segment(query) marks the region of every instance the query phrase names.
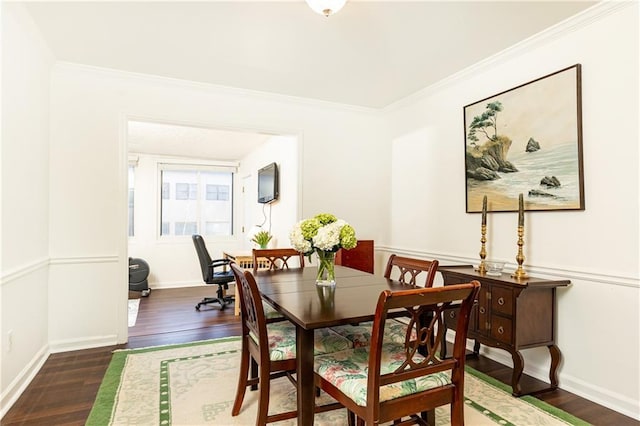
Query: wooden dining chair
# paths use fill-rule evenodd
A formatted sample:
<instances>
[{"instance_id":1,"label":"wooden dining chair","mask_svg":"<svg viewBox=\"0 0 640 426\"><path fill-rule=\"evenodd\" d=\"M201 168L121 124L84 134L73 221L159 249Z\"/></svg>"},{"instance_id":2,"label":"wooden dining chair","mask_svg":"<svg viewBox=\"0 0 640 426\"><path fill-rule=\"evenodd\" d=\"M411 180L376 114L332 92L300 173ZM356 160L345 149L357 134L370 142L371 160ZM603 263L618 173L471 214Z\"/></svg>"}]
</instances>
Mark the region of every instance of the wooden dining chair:
<instances>
[{"instance_id":1,"label":"wooden dining chair","mask_svg":"<svg viewBox=\"0 0 640 426\"><path fill-rule=\"evenodd\" d=\"M259 269L272 270L288 269L291 267L304 267L304 255L293 248L277 248L275 249L253 249L253 273L257 272ZM297 264L292 263L292 265L289 264L290 259L298 259Z\"/></svg>"},{"instance_id":2,"label":"wooden dining chair","mask_svg":"<svg viewBox=\"0 0 640 426\"><path fill-rule=\"evenodd\" d=\"M393 279L398 282L410 286L422 286L426 288L432 287L437 271L439 264L438 260L427 260L403 257L392 254L388 260L384 275L388 279ZM350 324L333 327L334 331L352 341L354 347L365 346L370 345L373 324L370 320L359 324ZM388 321L386 325L385 333L388 340L403 340L406 330L406 326L409 322L405 316L405 312L400 311L390 313L389 316L394 318L398 321ZM419 276L424 276L425 280L421 282L418 281Z\"/></svg>"},{"instance_id":3,"label":"wooden dining chair","mask_svg":"<svg viewBox=\"0 0 640 426\"><path fill-rule=\"evenodd\" d=\"M252 258L253 272L255 273L259 270L263 270L276 271L293 267L304 267L304 255L292 248L278 248L276 249L253 249L252 254ZM269 305L265 303L263 306L266 318L270 321L277 321L283 319L283 316ZM294 264L293 258L298 258L297 265Z\"/></svg>"},{"instance_id":4,"label":"wooden dining chair","mask_svg":"<svg viewBox=\"0 0 640 426\"><path fill-rule=\"evenodd\" d=\"M387 279L394 279L404 284L419 285L426 287L432 287L439 264L438 260L427 260L403 257L392 254L388 260L384 275ZM426 279L421 283L417 281L420 274Z\"/></svg>"},{"instance_id":5,"label":"wooden dining chair","mask_svg":"<svg viewBox=\"0 0 640 426\"><path fill-rule=\"evenodd\" d=\"M415 288L393 292L386 290L380 294L376 308L371 345L335 353L316 356L314 361L315 383L357 417L356 424L376 425L391 421L403 424L424 424L427 419L433 424L435 407L451 404L451 425L464 425L464 374L466 339L471 309L479 291L480 283L474 280L469 283L433 288ZM441 360L437 358L443 319L442 313L447 307L460 305L452 358ZM399 308L405 310L411 319L403 344L385 340L384 331L389 312ZM423 326L420 319L430 312L431 321ZM422 356L418 349L425 345L429 350Z\"/></svg>"},{"instance_id":6,"label":"wooden dining chair","mask_svg":"<svg viewBox=\"0 0 640 426\"><path fill-rule=\"evenodd\" d=\"M251 272L242 269L235 263L231 263L230 267L235 276L240 298L241 310L241 320L242 326L240 371L232 415L236 416L240 413L247 386L254 388L257 384L259 391L258 406L256 424L259 425L293 418L297 416L297 410L290 411L269 415L270 380L285 376L296 386L296 382L292 375L297 370L295 326L289 321L267 323L259 290ZM315 330L314 353L319 354L341 351L352 347L351 342L328 329ZM331 404L316 408L318 412L342 407L338 404ZM254 370L253 365L257 365L257 375ZM249 379L250 366L252 371Z\"/></svg>"}]
</instances>

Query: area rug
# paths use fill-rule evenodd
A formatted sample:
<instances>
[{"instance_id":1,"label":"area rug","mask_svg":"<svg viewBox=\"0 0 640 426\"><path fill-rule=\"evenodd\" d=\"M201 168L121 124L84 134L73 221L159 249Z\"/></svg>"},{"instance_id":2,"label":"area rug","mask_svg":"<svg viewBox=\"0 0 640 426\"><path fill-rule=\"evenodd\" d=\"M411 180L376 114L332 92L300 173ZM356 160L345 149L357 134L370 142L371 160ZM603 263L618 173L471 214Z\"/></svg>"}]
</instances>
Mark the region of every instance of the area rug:
<instances>
[{"instance_id":1,"label":"area rug","mask_svg":"<svg viewBox=\"0 0 640 426\"><path fill-rule=\"evenodd\" d=\"M132 350L115 351L86 424L90 426L119 425L169 425L184 426L207 425L255 425L258 392L247 391L241 412L236 418L230 414L235 394L240 356L240 339L233 337L185 344ZM587 423L532 397L514 398L508 392L510 388L481 373L469 368L465 383L465 420L467 425L505 425L522 426L545 425L587 425ZM285 377L272 382L270 401L270 413L289 410L296 405L295 389ZM343 409L316 415L315 425L346 425L346 415ZM449 425L449 410L446 406L436 409L437 426ZM275 425L296 425L295 419L276 423ZM322 402L331 401L327 395L321 395Z\"/></svg>"},{"instance_id":2,"label":"area rug","mask_svg":"<svg viewBox=\"0 0 640 426\"><path fill-rule=\"evenodd\" d=\"M132 327L135 326L138 314L140 299L129 299L128 302L128 327Z\"/></svg>"}]
</instances>

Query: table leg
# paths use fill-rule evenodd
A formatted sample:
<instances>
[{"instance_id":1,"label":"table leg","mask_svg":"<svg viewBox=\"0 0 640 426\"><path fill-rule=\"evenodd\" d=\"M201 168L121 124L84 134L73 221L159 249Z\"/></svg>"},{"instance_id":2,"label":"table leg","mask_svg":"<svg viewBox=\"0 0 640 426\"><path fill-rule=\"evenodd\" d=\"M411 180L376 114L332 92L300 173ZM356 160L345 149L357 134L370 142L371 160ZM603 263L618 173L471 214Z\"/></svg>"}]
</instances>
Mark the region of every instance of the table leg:
<instances>
[{"instance_id":1,"label":"table leg","mask_svg":"<svg viewBox=\"0 0 640 426\"><path fill-rule=\"evenodd\" d=\"M515 351L510 351L512 356L513 364L514 364L512 376L512 396L522 396L522 390L519 383L522 375L524 365L524 361L522 356L519 351L513 350Z\"/></svg>"},{"instance_id":2,"label":"table leg","mask_svg":"<svg viewBox=\"0 0 640 426\"><path fill-rule=\"evenodd\" d=\"M552 389L558 388L558 381L557 370L559 366L561 358L561 353L559 349L556 345L549 345L548 348L550 353L551 359L551 363L549 377Z\"/></svg>"},{"instance_id":3,"label":"table leg","mask_svg":"<svg viewBox=\"0 0 640 426\"><path fill-rule=\"evenodd\" d=\"M315 397L314 372L313 368L314 356L313 352L314 348L314 330L308 330L296 325L297 375L297 399L298 421L298 426L312 426L314 422Z\"/></svg>"}]
</instances>

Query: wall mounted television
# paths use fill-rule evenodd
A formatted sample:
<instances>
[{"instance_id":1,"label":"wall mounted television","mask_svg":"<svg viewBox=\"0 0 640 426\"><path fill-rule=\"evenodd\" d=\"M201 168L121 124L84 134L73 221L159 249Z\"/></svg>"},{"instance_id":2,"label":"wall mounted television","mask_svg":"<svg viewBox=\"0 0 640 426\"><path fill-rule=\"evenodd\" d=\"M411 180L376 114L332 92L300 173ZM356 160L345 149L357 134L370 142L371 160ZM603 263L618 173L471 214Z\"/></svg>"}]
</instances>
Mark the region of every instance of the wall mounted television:
<instances>
[{"instance_id":1,"label":"wall mounted television","mask_svg":"<svg viewBox=\"0 0 640 426\"><path fill-rule=\"evenodd\" d=\"M278 167L276 163L272 163L258 170L258 203L269 203L278 199L279 195L279 186Z\"/></svg>"}]
</instances>

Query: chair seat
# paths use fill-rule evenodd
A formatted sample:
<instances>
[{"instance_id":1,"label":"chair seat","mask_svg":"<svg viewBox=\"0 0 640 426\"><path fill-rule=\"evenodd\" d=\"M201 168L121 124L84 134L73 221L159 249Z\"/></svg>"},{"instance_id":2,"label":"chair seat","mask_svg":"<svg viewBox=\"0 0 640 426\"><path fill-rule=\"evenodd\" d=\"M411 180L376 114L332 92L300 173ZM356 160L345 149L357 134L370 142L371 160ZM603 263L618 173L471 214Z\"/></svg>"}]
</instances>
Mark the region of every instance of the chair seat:
<instances>
[{"instance_id":1,"label":"chair seat","mask_svg":"<svg viewBox=\"0 0 640 426\"><path fill-rule=\"evenodd\" d=\"M267 332L269 343L269 353L271 361L278 361L296 358L296 334L295 325L288 321L281 321L267 324ZM353 347L350 341L346 338L339 335L328 328L314 330L314 354L318 355L341 351L348 349ZM250 333L251 338L257 342L256 336L252 333Z\"/></svg>"},{"instance_id":2,"label":"chair seat","mask_svg":"<svg viewBox=\"0 0 640 426\"><path fill-rule=\"evenodd\" d=\"M284 319L284 316L274 308L268 303L263 300L262 302L264 314L266 319L268 320L273 319L280 319L280 318Z\"/></svg>"},{"instance_id":3,"label":"chair seat","mask_svg":"<svg viewBox=\"0 0 640 426\"><path fill-rule=\"evenodd\" d=\"M371 334L373 326L373 322L369 321L354 325L350 324L346 325L331 327L331 330L346 338L352 343L354 348L369 346L371 341ZM385 323L384 338L384 342L389 342L404 343L408 321L405 323L394 319L390 319ZM415 330L413 330L411 336L412 340L417 338Z\"/></svg>"},{"instance_id":4,"label":"chair seat","mask_svg":"<svg viewBox=\"0 0 640 426\"><path fill-rule=\"evenodd\" d=\"M366 406L367 400L367 387L370 347L367 346L316 356L314 362L314 369L316 373L339 389L343 393L360 406ZM383 386L380 389L380 401L383 402L452 383L449 372L442 372ZM384 342L382 348L381 375L393 372L406 361L406 357L404 345L396 342ZM418 363L423 357L416 355L413 359Z\"/></svg>"}]
</instances>

